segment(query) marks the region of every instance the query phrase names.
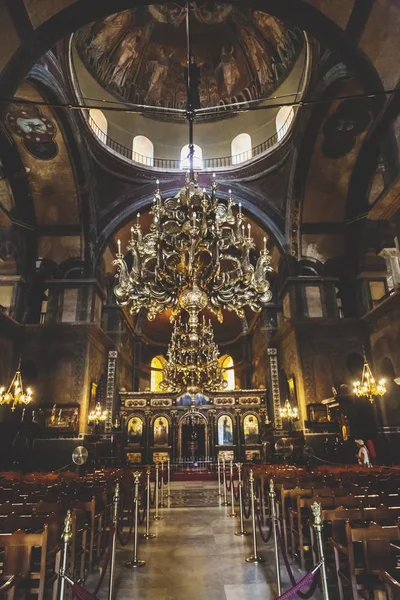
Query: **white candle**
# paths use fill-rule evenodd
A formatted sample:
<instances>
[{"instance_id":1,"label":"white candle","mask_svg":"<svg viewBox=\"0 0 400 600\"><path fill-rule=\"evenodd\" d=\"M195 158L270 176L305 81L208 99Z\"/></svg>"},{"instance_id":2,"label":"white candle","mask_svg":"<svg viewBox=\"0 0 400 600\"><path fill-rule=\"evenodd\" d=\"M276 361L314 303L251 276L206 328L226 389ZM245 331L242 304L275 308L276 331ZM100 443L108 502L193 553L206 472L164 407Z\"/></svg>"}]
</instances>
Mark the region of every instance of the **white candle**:
<instances>
[{"instance_id":1,"label":"white candle","mask_svg":"<svg viewBox=\"0 0 400 600\"><path fill-rule=\"evenodd\" d=\"M121 240L119 239L117 240L118 250L118 254L121 254Z\"/></svg>"},{"instance_id":2,"label":"white candle","mask_svg":"<svg viewBox=\"0 0 400 600\"><path fill-rule=\"evenodd\" d=\"M137 218L136 216L137 220L137 224L139 227L140 223L140 213L137 213Z\"/></svg>"},{"instance_id":3,"label":"white candle","mask_svg":"<svg viewBox=\"0 0 400 600\"><path fill-rule=\"evenodd\" d=\"M247 224L248 232L248 239L252 238L251 237L251 227L250 223Z\"/></svg>"},{"instance_id":4,"label":"white candle","mask_svg":"<svg viewBox=\"0 0 400 600\"><path fill-rule=\"evenodd\" d=\"M264 246L264 250L268 249L267 248L267 238L265 237L263 238Z\"/></svg>"},{"instance_id":5,"label":"white candle","mask_svg":"<svg viewBox=\"0 0 400 600\"><path fill-rule=\"evenodd\" d=\"M242 206L240 202L238 204L238 208L239 214L241 217L241 210Z\"/></svg>"},{"instance_id":6,"label":"white candle","mask_svg":"<svg viewBox=\"0 0 400 600\"><path fill-rule=\"evenodd\" d=\"M134 231L133 225L130 229L131 233L131 241L133 241L134 237L133 235Z\"/></svg>"}]
</instances>

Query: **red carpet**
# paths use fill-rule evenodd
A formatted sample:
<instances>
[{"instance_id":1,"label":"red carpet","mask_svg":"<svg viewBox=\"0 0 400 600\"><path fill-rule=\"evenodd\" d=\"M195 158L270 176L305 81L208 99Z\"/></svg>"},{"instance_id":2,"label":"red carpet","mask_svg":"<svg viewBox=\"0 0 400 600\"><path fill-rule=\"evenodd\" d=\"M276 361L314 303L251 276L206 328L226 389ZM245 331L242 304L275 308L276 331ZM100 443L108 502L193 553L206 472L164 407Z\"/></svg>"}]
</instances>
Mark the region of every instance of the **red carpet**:
<instances>
[{"instance_id":1,"label":"red carpet","mask_svg":"<svg viewBox=\"0 0 400 600\"><path fill-rule=\"evenodd\" d=\"M217 481L217 473L215 472L184 471L173 472L171 479L173 481Z\"/></svg>"}]
</instances>

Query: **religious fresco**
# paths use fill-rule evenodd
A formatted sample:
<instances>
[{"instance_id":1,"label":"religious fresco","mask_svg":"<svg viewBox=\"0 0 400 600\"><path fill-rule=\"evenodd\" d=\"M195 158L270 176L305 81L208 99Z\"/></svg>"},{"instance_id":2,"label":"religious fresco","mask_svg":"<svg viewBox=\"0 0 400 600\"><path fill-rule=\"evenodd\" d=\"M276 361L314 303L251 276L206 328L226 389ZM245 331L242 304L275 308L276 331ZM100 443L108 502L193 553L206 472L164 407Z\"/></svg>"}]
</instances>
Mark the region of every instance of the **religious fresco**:
<instances>
[{"instance_id":1,"label":"religious fresco","mask_svg":"<svg viewBox=\"0 0 400 600\"><path fill-rule=\"evenodd\" d=\"M164 417L157 417L154 422L154 446L168 446L168 437L169 427L168 420Z\"/></svg>"},{"instance_id":2,"label":"religious fresco","mask_svg":"<svg viewBox=\"0 0 400 600\"><path fill-rule=\"evenodd\" d=\"M25 104L27 105L14 105L10 111L6 114L6 122L12 131L21 138L24 147L31 155L40 160L51 160L58 154L58 146L54 139L56 135L57 131L55 123L41 112L40 108L34 105Z\"/></svg>"},{"instance_id":3,"label":"religious fresco","mask_svg":"<svg viewBox=\"0 0 400 600\"><path fill-rule=\"evenodd\" d=\"M304 43L304 37L300 30L286 28L281 21L265 13L231 5L208 2L200 6L194 4L191 13L191 34L193 55L190 67L191 77L196 83L195 107L223 106L230 103L264 98L271 94L288 74ZM184 109L186 105L186 53L185 8L172 4L163 4L139 8L112 15L77 32L74 38L79 55L87 68L100 84L115 96L122 100L159 106Z\"/></svg>"},{"instance_id":4,"label":"religious fresco","mask_svg":"<svg viewBox=\"0 0 400 600\"><path fill-rule=\"evenodd\" d=\"M222 446L225 445L233 445L233 422L231 417L227 415L221 415L218 420L218 444Z\"/></svg>"}]
</instances>

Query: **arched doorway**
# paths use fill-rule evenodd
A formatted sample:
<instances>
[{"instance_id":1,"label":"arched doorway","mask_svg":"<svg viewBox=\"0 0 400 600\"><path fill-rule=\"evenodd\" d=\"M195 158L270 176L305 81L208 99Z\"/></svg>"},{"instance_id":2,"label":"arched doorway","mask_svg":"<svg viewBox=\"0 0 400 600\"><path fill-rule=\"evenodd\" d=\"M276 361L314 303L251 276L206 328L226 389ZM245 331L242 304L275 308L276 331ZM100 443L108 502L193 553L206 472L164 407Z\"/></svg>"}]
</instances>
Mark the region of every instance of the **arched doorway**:
<instances>
[{"instance_id":1,"label":"arched doorway","mask_svg":"<svg viewBox=\"0 0 400 600\"><path fill-rule=\"evenodd\" d=\"M182 417L179 423L178 442L179 454L179 458L183 459L186 458L196 459L200 457L204 457L209 455L208 448L208 424L205 416L197 412L187 412Z\"/></svg>"}]
</instances>

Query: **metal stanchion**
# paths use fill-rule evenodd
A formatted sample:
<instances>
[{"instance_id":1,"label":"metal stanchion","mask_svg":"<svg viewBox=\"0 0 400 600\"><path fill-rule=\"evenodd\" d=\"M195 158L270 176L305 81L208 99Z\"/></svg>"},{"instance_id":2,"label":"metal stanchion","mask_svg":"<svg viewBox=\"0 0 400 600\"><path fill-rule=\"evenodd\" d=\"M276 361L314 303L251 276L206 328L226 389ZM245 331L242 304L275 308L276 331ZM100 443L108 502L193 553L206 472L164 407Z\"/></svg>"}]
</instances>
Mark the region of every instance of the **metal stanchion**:
<instances>
[{"instance_id":1,"label":"metal stanchion","mask_svg":"<svg viewBox=\"0 0 400 600\"><path fill-rule=\"evenodd\" d=\"M326 568L324 554L322 534L323 525L321 517L321 503L314 502L311 507L314 518L314 522L313 526L316 533L317 544L318 554L318 558L321 563L320 569L321 571L321 581L323 600L329 600L328 586Z\"/></svg>"},{"instance_id":2,"label":"metal stanchion","mask_svg":"<svg viewBox=\"0 0 400 600\"><path fill-rule=\"evenodd\" d=\"M116 557L117 535L118 521L118 515L120 495L120 487L117 481L113 500L113 508L112 523L114 528L112 542L111 558L110 571L109 590L108 599L113 600L114 588L115 559Z\"/></svg>"},{"instance_id":3,"label":"metal stanchion","mask_svg":"<svg viewBox=\"0 0 400 600\"><path fill-rule=\"evenodd\" d=\"M141 474L138 470L133 473L134 478L135 492L134 502L135 502L134 540L133 547L133 556L132 560L127 562L125 566L135 568L140 567L145 565L145 560L139 560L137 555L138 537L138 521L139 499L139 483Z\"/></svg>"},{"instance_id":4,"label":"metal stanchion","mask_svg":"<svg viewBox=\"0 0 400 600\"><path fill-rule=\"evenodd\" d=\"M276 509L276 494L274 488L274 484L273 479L270 479L269 492L271 516L273 531L274 551L276 570L277 583L278 595L280 596L282 592L280 566L279 551L277 530L278 524L278 519Z\"/></svg>"},{"instance_id":5,"label":"metal stanchion","mask_svg":"<svg viewBox=\"0 0 400 600\"><path fill-rule=\"evenodd\" d=\"M65 596L65 584L66 582L64 576L66 574L68 557L69 551L69 546L71 542L72 538L72 523L71 512L72 511L68 510L64 522L64 527L63 532L61 537L62 541L62 559L60 573L60 585L59 600L64 600Z\"/></svg>"},{"instance_id":6,"label":"metal stanchion","mask_svg":"<svg viewBox=\"0 0 400 600\"><path fill-rule=\"evenodd\" d=\"M254 486L254 482L253 469L250 470L250 475L249 479L250 487L251 508L252 514L252 524L253 546L253 554L246 558L246 562L252 563L256 563L263 562L264 559L258 555L257 541L256 528L255 501Z\"/></svg>"},{"instance_id":7,"label":"metal stanchion","mask_svg":"<svg viewBox=\"0 0 400 600\"><path fill-rule=\"evenodd\" d=\"M170 462L171 464L170 458L168 458L167 465L167 498L170 498L171 496L171 481Z\"/></svg>"},{"instance_id":8,"label":"metal stanchion","mask_svg":"<svg viewBox=\"0 0 400 600\"><path fill-rule=\"evenodd\" d=\"M222 460L223 476L223 483L224 501L222 502L222 506L228 506L227 497L226 478L226 465L224 456Z\"/></svg>"},{"instance_id":9,"label":"metal stanchion","mask_svg":"<svg viewBox=\"0 0 400 600\"><path fill-rule=\"evenodd\" d=\"M239 496L239 500L240 522L240 530L234 533L237 536L247 536L251 534L244 529L244 522L243 499L243 482L241 477L242 463L236 463L238 470L238 476Z\"/></svg>"},{"instance_id":10,"label":"metal stanchion","mask_svg":"<svg viewBox=\"0 0 400 600\"><path fill-rule=\"evenodd\" d=\"M156 462L155 467L156 471L155 478L155 515L153 516L153 520L157 520L155 521L161 520L162 517L159 514L159 491L158 487L159 479L159 466L160 466L158 462Z\"/></svg>"},{"instance_id":11,"label":"metal stanchion","mask_svg":"<svg viewBox=\"0 0 400 600\"><path fill-rule=\"evenodd\" d=\"M143 539L154 539L156 536L150 532L150 491L151 493L150 486L150 480L151 470L149 467L146 471L146 478L147 476L146 483L146 529L145 533L140 536Z\"/></svg>"},{"instance_id":12,"label":"metal stanchion","mask_svg":"<svg viewBox=\"0 0 400 600\"><path fill-rule=\"evenodd\" d=\"M218 483L218 496L220 497L222 496L221 489L221 468L219 456L218 455L217 461L217 465Z\"/></svg>"},{"instance_id":13,"label":"metal stanchion","mask_svg":"<svg viewBox=\"0 0 400 600\"><path fill-rule=\"evenodd\" d=\"M164 504L164 462L162 459L161 464L161 481L160 500L160 508L163 508Z\"/></svg>"},{"instance_id":14,"label":"metal stanchion","mask_svg":"<svg viewBox=\"0 0 400 600\"><path fill-rule=\"evenodd\" d=\"M226 516L233 518L236 518L237 515L235 511L234 487L233 478L234 478L233 471L233 462L231 459L230 464L230 470L231 490L231 513Z\"/></svg>"}]
</instances>

